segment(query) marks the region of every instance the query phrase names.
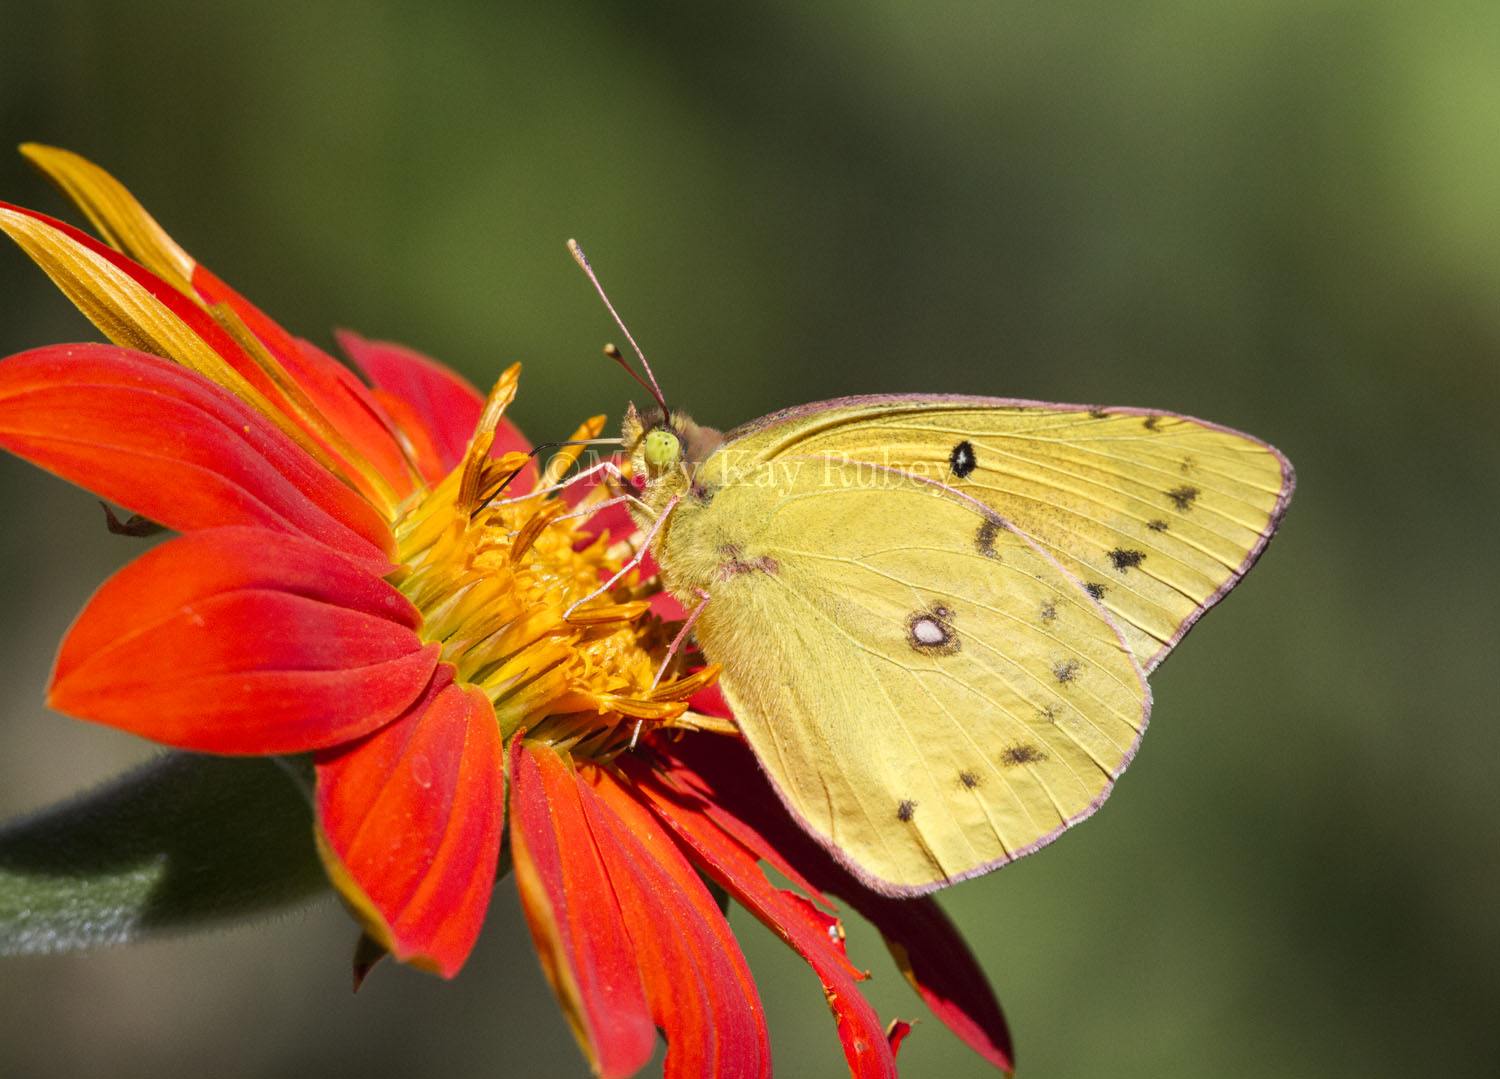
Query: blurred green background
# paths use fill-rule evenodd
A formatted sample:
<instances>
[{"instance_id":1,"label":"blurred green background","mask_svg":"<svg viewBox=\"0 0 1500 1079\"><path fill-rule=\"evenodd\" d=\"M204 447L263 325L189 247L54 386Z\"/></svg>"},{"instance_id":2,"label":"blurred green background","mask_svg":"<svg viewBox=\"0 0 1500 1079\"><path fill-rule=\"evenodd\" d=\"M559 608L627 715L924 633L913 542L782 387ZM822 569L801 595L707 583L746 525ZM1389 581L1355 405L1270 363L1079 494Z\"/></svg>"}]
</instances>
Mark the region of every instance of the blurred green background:
<instances>
[{"instance_id":1,"label":"blurred green background","mask_svg":"<svg viewBox=\"0 0 1500 1079\"><path fill-rule=\"evenodd\" d=\"M535 439L562 437L586 414L619 414L633 387L598 351L616 332L562 243L579 237L674 400L726 427L785 405L852 392L943 391L1172 408L1257 433L1291 455L1301 482L1282 535L1243 586L1157 675L1153 732L1104 813L1041 854L945 894L1007 1007L1023 1077L1494 1075L1500 980L1496 538L1500 533L1500 4L1454 0L859 4L264 2L252 5L58 0L12 13L0 42L0 144L36 139L79 150L120 176L186 248L294 330L326 344L335 324L419 346L485 384L514 359L526 363L516 417ZM0 961L0 1072L9 1075L581 1075L587 1072L542 978L511 887L503 883L473 961L455 982L382 967L356 998L347 989L353 926L332 900L267 924L86 955ZM139 547L106 533L92 499L11 459L1 460L5 689L0 735L0 815L46 805L153 752L133 739L47 713L40 702L54 644L92 588ZM838 1044L814 977L752 920L735 914L768 1011L780 1076L839 1075ZM1 254L0 353L94 334L20 253ZM904 1076L984 1075L977 1059L930 1017L901 1050ZM852 924L849 944L883 1016L924 1014L869 930ZM0 198L59 213L63 203L14 155L0 155Z\"/></svg>"}]
</instances>

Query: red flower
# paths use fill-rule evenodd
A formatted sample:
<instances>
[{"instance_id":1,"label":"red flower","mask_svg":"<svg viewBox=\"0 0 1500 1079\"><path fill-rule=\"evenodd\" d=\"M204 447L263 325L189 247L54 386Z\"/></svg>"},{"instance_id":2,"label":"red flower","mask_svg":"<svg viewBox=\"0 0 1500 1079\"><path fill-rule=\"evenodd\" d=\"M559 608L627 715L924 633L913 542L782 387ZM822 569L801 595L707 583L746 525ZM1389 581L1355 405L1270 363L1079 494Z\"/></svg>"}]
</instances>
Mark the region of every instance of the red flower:
<instances>
[{"instance_id":1,"label":"red flower","mask_svg":"<svg viewBox=\"0 0 1500 1079\"><path fill-rule=\"evenodd\" d=\"M507 794L515 875L542 964L597 1074L630 1076L652 1056L657 1029L666 1032L668 1076L769 1075L766 1030L755 984L705 876L803 954L822 983L854 1075L890 1075L905 1023L884 1030L859 990L827 892L843 896L882 931L907 976L942 1019L999 1068L1011 1066L1005 1023L973 958L932 900L893 900L868 891L794 826L712 699L712 667L652 685L672 634L652 612L655 584L629 576L609 593L593 595L629 558L629 543L612 543L605 491L556 496L579 450L564 450L540 472L502 413L515 394L518 368L507 370L487 400L451 371L402 348L341 334L340 343L371 383L276 325L183 252L112 177L72 153L32 145L25 151L90 217L109 245L41 214L0 204L0 224L114 343L48 346L0 361L0 446L180 533L117 573L91 600L62 644L48 699L57 709L187 749L226 754L313 754L318 844L330 877L373 939L399 959L451 977L474 946L499 863ZM784 873L792 888L771 885L760 863ZM598 434L597 417L577 437Z\"/></svg>"}]
</instances>

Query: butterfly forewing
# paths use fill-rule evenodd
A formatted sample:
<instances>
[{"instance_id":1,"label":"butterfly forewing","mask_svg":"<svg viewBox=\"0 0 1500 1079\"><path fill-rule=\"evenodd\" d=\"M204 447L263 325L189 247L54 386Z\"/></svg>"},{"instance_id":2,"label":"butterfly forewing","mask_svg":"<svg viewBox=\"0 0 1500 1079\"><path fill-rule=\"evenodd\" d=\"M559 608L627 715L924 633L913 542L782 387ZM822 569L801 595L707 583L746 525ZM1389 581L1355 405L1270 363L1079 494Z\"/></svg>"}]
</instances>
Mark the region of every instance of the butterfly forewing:
<instances>
[{"instance_id":1,"label":"butterfly forewing","mask_svg":"<svg viewBox=\"0 0 1500 1079\"><path fill-rule=\"evenodd\" d=\"M711 595L697 628L705 653L725 665L720 681L743 731L789 808L843 861L879 890L908 895L971 876L1033 849L1094 809L1133 752L1150 706L1142 672L1110 616L1055 559L973 498L908 472L799 452L738 470L731 454L711 468L712 499L679 503L657 552L664 567L679 567L675 588L701 587Z\"/></svg>"},{"instance_id":2,"label":"butterfly forewing","mask_svg":"<svg viewBox=\"0 0 1500 1079\"><path fill-rule=\"evenodd\" d=\"M947 484L980 500L1045 549L1111 612L1144 668L1153 669L1196 619L1244 574L1274 532L1292 491L1293 477L1287 460L1267 444L1228 429L1173 414L1133 409L1099 409L980 398L873 398L852 398L769 417L731 435L728 445L745 461L830 455L886 467Z\"/></svg>"}]
</instances>

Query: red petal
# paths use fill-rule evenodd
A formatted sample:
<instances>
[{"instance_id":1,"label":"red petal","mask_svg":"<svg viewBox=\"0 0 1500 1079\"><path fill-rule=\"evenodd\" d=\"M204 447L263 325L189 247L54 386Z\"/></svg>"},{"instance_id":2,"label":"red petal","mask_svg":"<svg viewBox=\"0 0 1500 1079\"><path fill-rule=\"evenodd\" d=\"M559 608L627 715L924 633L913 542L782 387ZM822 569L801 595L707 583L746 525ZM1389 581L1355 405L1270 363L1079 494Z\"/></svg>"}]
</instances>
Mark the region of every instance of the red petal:
<instances>
[{"instance_id":1,"label":"red petal","mask_svg":"<svg viewBox=\"0 0 1500 1079\"><path fill-rule=\"evenodd\" d=\"M990 1063L1008 1073L1014 1068L1010 1037L1001 1009L983 972L964 941L933 898L895 899L868 890L794 823L771 792L747 747L734 739L707 735L682 737L670 745L653 740L652 748L665 757L675 783L700 795L709 816L794 880L843 898L880 930L906 976L939 1018Z\"/></svg>"},{"instance_id":2,"label":"red petal","mask_svg":"<svg viewBox=\"0 0 1500 1079\"><path fill-rule=\"evenodd\" d=\"M1009 1075L1014 1069L1014 1055L1006 1022L986 976L958 931L932 896L900 900L870 892L862 899L845 896L881 933L904 975L939 1019L989 1062Z\"/></svg>"},{"instance_id":3,"label":"red petal","mask_svg":"<svg viewBox=\"0 0 1500 1079\"><path fill-rule=\"evenodd\" d=\"M335 856L334 879L370 921L373 935L399 959L452 978L461 967L477 939L493 888L503 827L504 753L492 705L478 688L452 683L452 667L442 664L424 695L400 718L359 742L317 755L317 809L326 853Z\"/></svg>"},{"instance_id":4,"label":"red petal","mask_svg":"<svg viewBox=\"0 0 1500 1079\"><path fill-rule=\"evenodd\" d=\"M527 744L517 735L511 749L511 841L515 875L522 903L543 967L596 1074L605 1078L631 1076L651 1059L656 1041L654 1025L625 920L584 814L579 780L550 747Z\"/></svg>"},{"instance_id":5,"label":"red petal","mask_svg":"<svg viewBox=\"0 0 1500 1079\"><path fill-rule=\"evenodd\" d=\"M438 448L445 474L461 462L484 408L484 397L466 379L445 366L401 344L368 340L348 330L336 333L339 344L377 389L402 399L420 418L433 445ZM516 426L503 417L497 426L490 454L498 458L509 452L529 453L533 446ZM537 472L533 462L508 488L514 494L526 493L536 485Z\"/></svg>"},{"instance_id":6,"label":"red petal","mask_svg":"<svg viewBox=\"0 0 1500 1079\"><path fill-rule=\"evenodd\" d=\"M415 487L411 464L403 449L394 425L371 391L350 368L309 341L298 338L295 342L297 358L290 369L299 382L316 387L310 395L324 415L330 418L341 436L353 445L363 459L375 466L396 491L403 495L411 493Z\"/></svg>"},{"instance_id":7,"label":"red petal","mask_svg":"<svg viewBox=\"0 0 1500 1079\"><path fill-rule=\"evenodd\" d=\"M85 312L116 342L134 344L155 339L154 331L170 329L178 344L160 340L166 355L207 374L203 361L214 355L214 366L223 363L330 452L345 478L373 499L385 496L365 475L369 465L351 458L360 453L381 470L400 494L410 489L412 478L389 430L357 379L326 357L306 357L287 333L199 266L174 267L192 275L191 296L135 261L66 224L35 212L1 203L0 207L29 220L31 243L22 236L15 237L67 293L78 299ZM314 417L306 404L294 402L249 353L222 327L207 308L220 303L234 312L302 389L320 415ZM142 289L169 312L170 328L161 321L161 312L140 310L128 294ZM204 353L196 357L181 351L189 340ZM79 277L71 257L59 255L64 249L86 266ZM171 254L154 247L149 253L172 260ZM132 288L124 287L113 275L129 278ZM338 438L330 438L330 424L339 427ZM36 229L44 230L48 241L40 242ZM115 222L129 230L137 223ZM178 257L187 257L172 245Z\"/></svg>"},{"instance_id":8,"label":"red petal","mask_svg":"<svg viewBox=\"0 0 1500 1079\"><path fill-rule=\"evenodd\" d=\"M656 814L695 855L700 866L747 909L804 957L818 975L835 1019L851 1074L859 1079L896 1076L894 1054L876 1012L858 989L857 982L864 977L846 958L839 922L796 893L772 886L758 865L761 854L721 827L724 815L718 808L693 795L672 788L638 759L622 757L619 762Z\"/></svg>"},{"instance_id":9,"label":"red petal","mask_svg":"<svg viewBox=\"0 0 1500 1079\"><path fill-rule=\"evenodd\" d=\"M371 393L395 427L402 435L406 452L413 462L423 482L430 487L436 485L452 470L444 464L442 449L434 444L424 420L403 400L379 389L372 389Z\"/></svg>"},{"instance_id":10,"label":"red petal","mask_svg":"<svg viewBox=\"0 0 1500 1079\"><path fill-rule=\"evenodd\" d=\"M315 346L294 337L204 267L195 264L191 284L206 305L224 304L243 322L347 443L400 494L409 493L412 478L397 442L369 392L349 370ZM280 393L274 398L286 414L326 446L327 442L316 424L307 423L294 406L288 406ZM337 454L337 447L327 446Z\"/></svg>"},{"instance_id":11,"label":"red petal","mask_svg":"<svg viewBox=\"0 0 1500 1079\"><path fill-rule=\"evenodd\" d=\"M95 594L62 643L48 702L59 710L166 743L200 751L251 754L301 752L358 738L400 715L426 686L441 650L438 644L424 646L414 631L420 616L398 592L350 561L305 538L250 528L223 528L194 533L158 546L115 575Z\"/></svg>"},{"instance_id":12,"label":"red petal","mask_svg":"<svg viewBox=\"0 0 1500 1079\"><path fill-rule=\"evenodd\" d=\"M732 711L728 705L719 686L715 683L692 695L688 702L690 709L695 712L720 718L732 718Z\"/></svg>"},{"instance_id":13,"label":"red petal","mask_svg":"<svg viewBox=\"0 0 1500 1079\"><path fill-rule=\"evenodd\" d=\"M22 207L0 202L0 206L31 218L60 233L108 262L149 292L187 326L190 330L259 391L274 399L279 394L267 376L203 307L157 275L122 253L64 222Z\"/></svg>"},{"instance_id":14,"label":"red petal","mask_svg":"<svg viewBox=\"0 0 1500 1079\"><path fill-rule=\"evenodd\" d=\"M750 767L743 779L752 794L758 794L764 781L745 744L737 739L716 735L702 739L650 740L650 749L662 759L659 773L671 781L660 788L700 812L758 858L769 863L790 880L792 884L830 913L836 909L807 875L781 851L786 842L781 836L782 821L791 822L780 810L766 811L749 798L735 799L714 785L741 763ZM804 834L792 823L796 838ZM755 822L767 824L764 832ZM790 846L799 847L795 839Z\"/></svg>"},{"instance_id":15,"label":"red petal","mask_svg":"<svg viewBox=\"0 0 1500 1079\"><path fill-rule=\"evenodd\" d=\"M440 454L445 474L461 461L481 414L485 398L470 383L455 372L413 350L397 344L369 340L351 331L338 331L335 336L340 346L376 388L400 399L415 412Z\"/></svg>"},{"instance_id":16,"label":"red petal","mask_svg":"<svg viewBox=\"0 0 1500 1079\"><path fill-rule=\"evenodd\" d=\"M664 1079L679 1077L770 1076L770 1057L764 1015L748 968L728 923L693 867L651 813L611 774L593 767L583 770L594 782L593 789L582 789L582 804L620 905L637 954L656 1023L664 1030L668 1041Z\"/></svg>"},{"instance_id":17,"label":"red petal","mask_svg":"<svg viewBox=\"0 0 1500 1079\"><path fill-rule=\"evenodd\" d=\"M0 446L172 529L187 531L222 525L254 525L309 536L362 562L375 572L385 572L394 543L387 525L370 505L313 460L262 415L221 388L165 359L108 345L82 344L37 349L0 362Z\"/></svg>"}]
</instances>

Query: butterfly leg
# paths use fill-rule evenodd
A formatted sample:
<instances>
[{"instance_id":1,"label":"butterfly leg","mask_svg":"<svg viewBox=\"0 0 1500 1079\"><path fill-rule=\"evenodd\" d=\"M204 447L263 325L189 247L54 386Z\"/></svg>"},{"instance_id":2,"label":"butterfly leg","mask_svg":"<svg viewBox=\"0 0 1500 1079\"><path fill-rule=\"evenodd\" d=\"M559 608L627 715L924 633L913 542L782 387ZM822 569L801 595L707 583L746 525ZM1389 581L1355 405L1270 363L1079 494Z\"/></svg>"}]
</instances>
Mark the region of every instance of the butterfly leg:
<instances>
[{"instance_id":1,"label":"butterfly leg","mask_svg":"<svg viewBox=\"0 0 1500 1079\"><path fill-rule=\"evenodd\" d=\"M644 501L631 490L621 490L621 492L601 501L591 501L595 492L592 491L582 499L572 511L557 518L559 520L590 517L603 510L620 504L633 503L639 505L645 505ZM608 490L620 490L613 479L607 478ZM624 477L614 468L613 475L622 482Z\"/></svg>"},{"instance_id":2,"label":"butterfly leg","mask_svg":"<svg viewBox=\"0 0 1500 1079\"><path fill-rule=\"evenodd\" d=\"M604 479L591 491L580 499L573 510L555 519L559 521L580 518L588 518L606 509L620 504L631 503L644 506L644 502L629 485L627 479L614 460L604 460L590 467L577 475L559 483L533 492L525 497L529 498L536 494L563 490L601 473ZM612 497L601 500L594 500L594 496L601 488L611 493ZM511 501L522 501L520 497Z\"/></svg>"},{"instance_id":3,"label":"butterfly leg","mask_svg":"<svg viewBox=\"0 0 1500 1079\"><path fill-rule=\"evenodd\" d=\"M634 555L613 575L597 589L569 606L563 614L564 621L582 604L591 600L608 591L632 570L638 567L652 543L681 496L674 496L664 508L638 547Z\"/></svg>"},{"instance_id":4,"label":"butterfly leg","mask_svg":"<svg viewBox=\"0 0 1500 1079\"><path fill-rule=\"evenodd\" d=\"M655 689L661 681L680 648L686 640L693 626L709 601L709 593L700 588L697 592L701 599L685 621L669 646L668 650L653 680L651 689ZM633 750L637 744L643 721L637 719L629 746Z\"/></svg>"},{"instance_id":5,"label":"butterfly leg","mask_svg":"<svg viewBox=\"0 0 1500 1079\"><path fill-rule=\"evenodd\" d=\"M683 624L671 643L653 681L651 689L655 689L664 676L669 666L686 640L693 626L707 605L711 595L699 587L696 591L700 600Z\"/></svg>"}]
</instances>

